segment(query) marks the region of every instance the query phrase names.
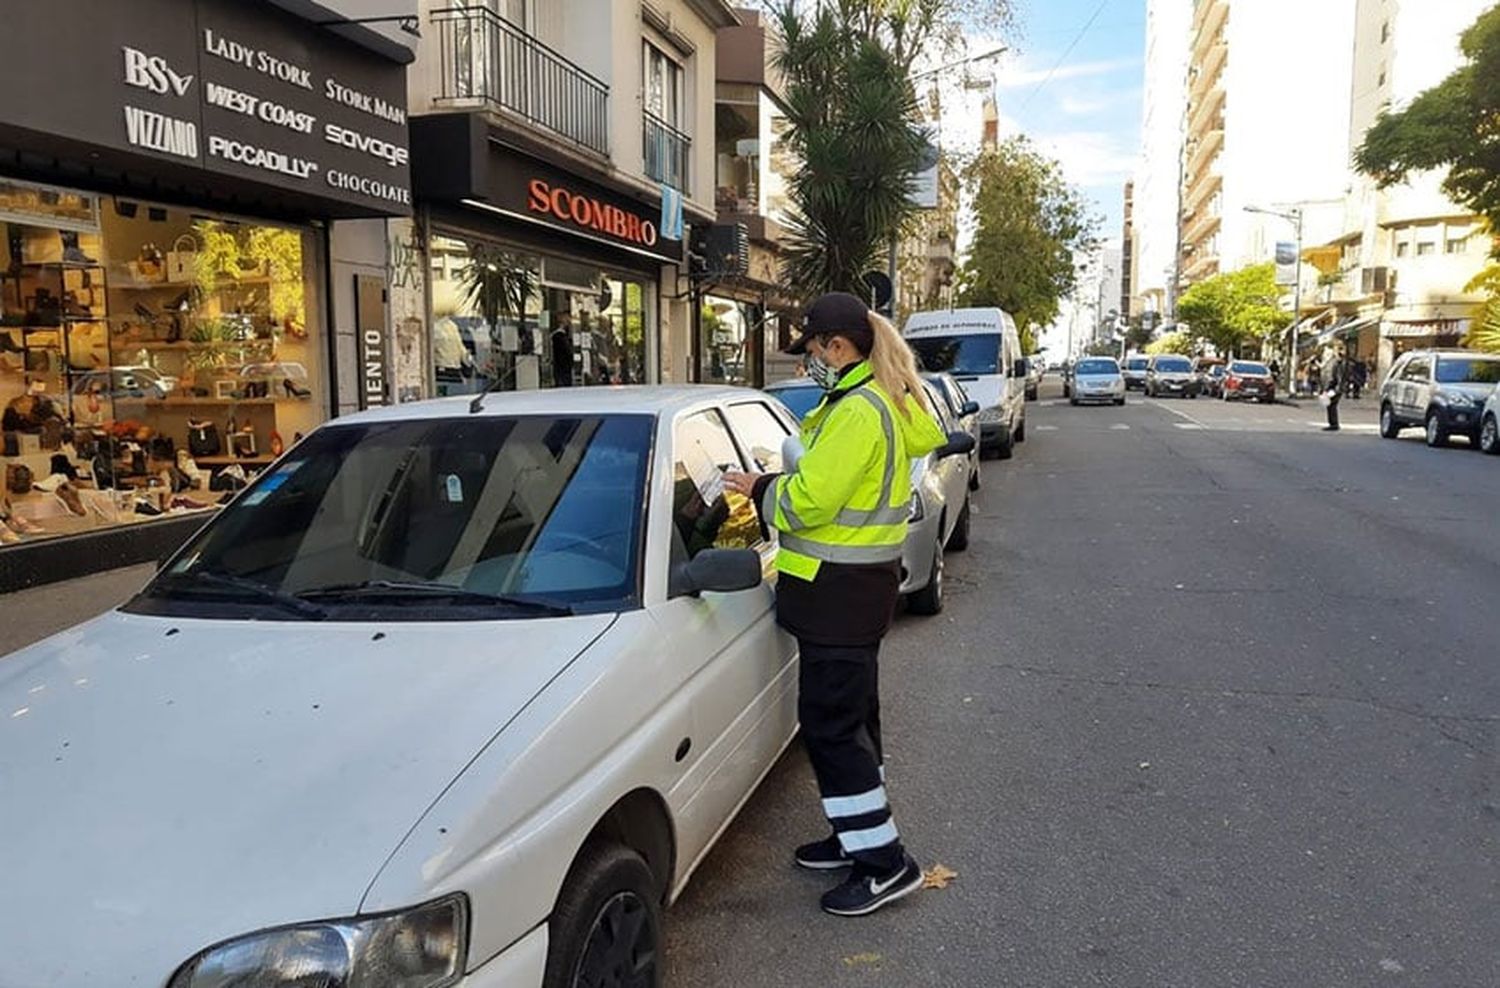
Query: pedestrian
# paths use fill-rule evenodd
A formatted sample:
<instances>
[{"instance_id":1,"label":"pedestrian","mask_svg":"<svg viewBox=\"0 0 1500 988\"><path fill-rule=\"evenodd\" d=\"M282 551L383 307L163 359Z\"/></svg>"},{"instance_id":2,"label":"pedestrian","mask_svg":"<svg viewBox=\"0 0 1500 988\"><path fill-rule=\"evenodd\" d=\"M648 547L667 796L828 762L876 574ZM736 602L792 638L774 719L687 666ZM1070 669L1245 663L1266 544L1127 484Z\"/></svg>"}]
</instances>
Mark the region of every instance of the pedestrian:
<instances>
[{"instance_id":1,"label":"pedestrian","mask_svg":"<svg viewBox=\"0 0 1500 988\"><path fill-rule=\"evenodd\" d=\"M1323 431L1340 431L1338 406L1346 384L1350 376L1346 359L1340 355L1335 357L1329 369L1327 388L1323 395L1326 400L1327 416L1327 424Z\"/></svg>"},{"instance_id":2,"label":"pedestrian","mask_svg":"<svg viewBox=\"0 0 1500 988\"><path fill-rule=\"evenodd\" d=\"M1367 383L1368 372L1366 363L1361 360L1354 360L1349 362L1351 380L1352 396L1355 400L1359 400Z\"/></svg>"},{"instance_id":3,"label":"pedestrian","mask_svg":"<svg viewBox=\"0 0 1500 988\"><path fill-rule=\"evenodd\" d=\"M1309 362L1306 368L1306 393L1316 395L1320 392L1321 376L1320 366L1318 358L1313 357Z\"/></svg>"},{"instance_id":4,"label":"pedestrian","mask_svg":"<svg viewBox=\"0 0 1500 988\"><path fill-rule=\"evenodd\" d=\"M725 485L754 499L764 525L779 532L777 621L797 638L800 650L799 711L802 734L833 834L797 848L793 859L802 867L823 872L851 868L847 879L821 897L822 909L839 916L864 916L922 887L923 872L901 842L887 797L879 716L877 656L898 599L900 564L911 496L908 463L940 448L947 440L930 411L912 353L891 324L850 293L828 293L807 309L803 334L787 352L807 355L808 374L826 394L802 423L803 456L783 474L725 473Z\"/></svg>"}]
</instances>

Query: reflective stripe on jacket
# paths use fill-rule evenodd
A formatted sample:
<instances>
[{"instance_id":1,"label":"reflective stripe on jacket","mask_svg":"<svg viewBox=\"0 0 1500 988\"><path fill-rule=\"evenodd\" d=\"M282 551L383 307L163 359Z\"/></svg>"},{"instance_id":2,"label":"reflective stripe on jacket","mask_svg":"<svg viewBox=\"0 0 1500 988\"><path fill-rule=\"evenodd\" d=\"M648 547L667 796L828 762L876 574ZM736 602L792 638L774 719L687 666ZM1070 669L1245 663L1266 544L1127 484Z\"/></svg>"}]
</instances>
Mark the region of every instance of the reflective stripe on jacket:
<instances>
[{"instance_id":1,"label":"reflective stripe on jacket","mask_svg":"<svg viewBox=\"0 0 1500 988\"><path fill-rule=\"evenodd\" d=\"M805 451L794 472L782 475L764 489L759 513L779 534L778 570L811 582L824 562L855 564L886 563L900 558L910 510L910 460L938 449L947 439L933 418L910 398L904 416L874 380L868 362L862 362L846 372L838 385L802 422L801 437Z\"/></svg>"}]
</instances>

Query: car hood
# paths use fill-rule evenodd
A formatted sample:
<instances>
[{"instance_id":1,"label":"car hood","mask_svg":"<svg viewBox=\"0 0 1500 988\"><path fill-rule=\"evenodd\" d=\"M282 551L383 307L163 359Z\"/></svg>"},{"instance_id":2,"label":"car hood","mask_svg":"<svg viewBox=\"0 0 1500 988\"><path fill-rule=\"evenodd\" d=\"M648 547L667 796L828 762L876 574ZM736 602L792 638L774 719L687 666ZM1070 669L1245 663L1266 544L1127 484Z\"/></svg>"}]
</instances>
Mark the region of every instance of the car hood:
<instances>
[{"instance_id":1,"label":"car hood","mask_svg":"<svg viewBox=\"0 0 1500 988\"><path fill-rule=\"evenodd\" d=\"M1080 384L1089 385L1101 385L1117 383L1121 380L1121 375L1117 374L1077 374L1076 379Z\"/></svg>"},{"instance_id":2,"label":"car hood","mask_svg":"<svg viewBox=\"0 0 1500 988\"><path fill-rule=\"evenodd\" d=\"M237 622L146 617L114 612L0 660L0 914L0 985L57 988L93 985L161 986L177 965L208 944L267 926L353 914L377 872L414 823L464 767L552 678L611 625L613 615L497 622L385 623Z\"/></svg>"},{"instance_id":3,"label":"car hood","mask_svg":"<svg viewBox=\"0 0 1500 988\"><path fill-rule=\"evenodd\" d=\"M1451 384L1440 384L1436 386L1440 392L1461 393L1482 404L1496 392L1496 385L1492 383L1453 383Z\"/></svg>"}]
</instances>

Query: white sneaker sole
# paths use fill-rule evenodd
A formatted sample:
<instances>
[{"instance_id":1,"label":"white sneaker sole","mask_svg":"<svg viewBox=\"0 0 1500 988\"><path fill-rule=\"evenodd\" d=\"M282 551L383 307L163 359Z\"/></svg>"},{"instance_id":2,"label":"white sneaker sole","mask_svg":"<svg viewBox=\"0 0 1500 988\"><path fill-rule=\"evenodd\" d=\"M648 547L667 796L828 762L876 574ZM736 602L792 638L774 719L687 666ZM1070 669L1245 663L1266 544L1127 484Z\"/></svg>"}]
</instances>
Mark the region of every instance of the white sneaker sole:
<instances>
[{"instance_id":1,"label":"white sneaker sole","mask_svg":"<svg viewBox=\"0 0 1500 988\"><path fill-rule=\"evenodd\" d=\"M797 866L807 870L821 872L837 871L851 867L853 863L852 859L844 859L837 861L808 861L794 856L794 861Z\"/></svg>"},{"instance_id":2,"label":"white sneaker sole","mask_svg":"<svg viewBox=\"0 0 1500 988\"><path fill-rule=\"evenodd\" d=\"M906 885L886 895L859 909L847 910L834 909L823 906L823 910L829 914L844 917L860 917L868 915L909 895L922 887L925 879L924 875L920 870L912 881Z\"/></svg>"}]
</instances>

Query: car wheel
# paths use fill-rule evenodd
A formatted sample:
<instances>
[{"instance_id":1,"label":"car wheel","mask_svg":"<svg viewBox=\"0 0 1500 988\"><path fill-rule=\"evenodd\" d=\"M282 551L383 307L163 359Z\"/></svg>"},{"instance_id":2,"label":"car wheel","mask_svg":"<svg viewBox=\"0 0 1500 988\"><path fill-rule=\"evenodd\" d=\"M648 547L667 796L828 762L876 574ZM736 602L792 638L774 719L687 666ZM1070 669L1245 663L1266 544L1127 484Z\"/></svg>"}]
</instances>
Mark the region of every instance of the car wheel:
<instances>
[{"instance_id":1,"label":"car wheel","mask_svg":"<svg viewBox=\"0 0 1500 988\"><path fill-rule=\"evenodd\" d=\"M1025 396L1026 400L1033 401L1037 400L1038 396L1038 389L1027 389L1025 392Z\"/></svg>"},{"instance_id":2,"label":"car wheel","mask_svg":"<svg viewBox=\"0 0 1500 988\"><path fill-rule=\"evenodd\" d=\"M1425 420L1425 442L1430 447L1439 447L1447 444L1448 436L1441 426L1438 415L1435 411L1429 411Z\"/></svg>"},{"instance_id":3,"label":"car wheel","mask_svg":"<svg viewBox=\"0 0 1500 988\"><path fill-rule=\"evenodd\" d=\"M968 488L971 492L975 492L981 489L982 482L981 475L981 470L977 456L973 462L973 469L970 474L968 484Z\"/></svg>"},{"instance_id":4,"label":"car wheel","mask_svg":"<svg viewBox=\"0 0 1500 988\"><path fill-rule=\"evenodd\" d=\"M969 544L971 521L971 506L970 499L966 497L954 528L949 536L946 548L953 551L958 552L966 550Z\"/></svg>"},{"instance_id":5,"label":"car wheel","mask_svg":"<svg viewBox=\"0 0 1500 988\"><path fill-rule=\"evenodd\" d=\"M1014 433L1007 429L996 446L995 452L998 459L1005 460L1011 459L1014 455L1015 440Z\"/></svg>"},{"instance_id":6,"label":"car wheel","mask_svg":"<svg viewBox=\"0 0 1500 988\"><path fill-rule=\"evenodd\" d=\"M1079 400L1076 398L1070 398L1070 405L1076 407L1080 404Z\"/></svg>"},{"instance_id":7,"label":"car wheel","mask_svg":"<svg viewBox=\"0 0 1500 988\"><path fill-rule=\"evenodd\" d=\"M650 869L640 855L616 843L587 844L572 867L549 922L549 941L543 988L589 988L603 986L658 988L663 977L661 895Z\"/></svg>"},{"instance_id":8,"label":"car wheel","mask_svg":"<svg viewBox=\"0 0 1500 988\"><path fill-rule=\"evenodd\" d=\"M1024 415L1015 432L1015 442L1020 443L1025 442L1026 436L1026 425Z\"/></svg>"},{"instance_id":9,"label":"car wheel","mask_svg":"<svg viewBox=\"0 0 1500 988\"><path fill-rule=\"evenodd\" d=\"M1117 406L1122 406L1126 405L1126 400L1123 396L1118 398L1114 399L1114 404Z\"/></svg>"},{"instance_id":10,"label":"car wheel","mask_svg":"<svg viewBox=\"0 0 1500 988\"><path fill-rule=\"evenodd\" d=\"M1483 421L1479 436L1479 448L1485 453L1491 455L1500 455L1500 427L1494 415L1486 415Z\"/></svg>"},{"instance_id":11,"label":"car wheel","mask_svg":"<svg viewBox=\"0 0 1500 988\"><path fill-rule=\"evenodd\" d=\"M1392 406L1387 403L1382 405L1379 420L1379 430L1382 437L1388 439L1394 439L1398 437L1400 431L1400 427L1395 419Z\"/></svg>"},{"instance_id":12,"label":"car wheel","mask_svg":"<svg viewBox=\"0 0 1500 988\"><path fill-rule=\"evenodd\" d=\"M935 547L932 566L926 586L908 595L907 602L908 610L915 614L926 616L938 615L944 607L943 576L944 568L943 548L940 537L939 544Z\"/></svg>"}]
</instances>

